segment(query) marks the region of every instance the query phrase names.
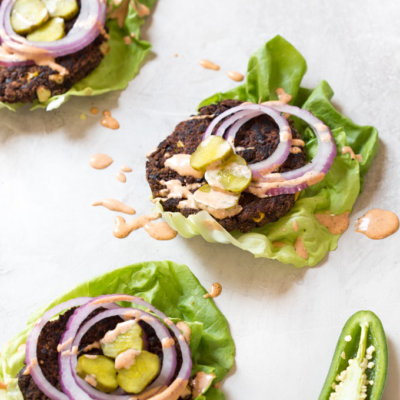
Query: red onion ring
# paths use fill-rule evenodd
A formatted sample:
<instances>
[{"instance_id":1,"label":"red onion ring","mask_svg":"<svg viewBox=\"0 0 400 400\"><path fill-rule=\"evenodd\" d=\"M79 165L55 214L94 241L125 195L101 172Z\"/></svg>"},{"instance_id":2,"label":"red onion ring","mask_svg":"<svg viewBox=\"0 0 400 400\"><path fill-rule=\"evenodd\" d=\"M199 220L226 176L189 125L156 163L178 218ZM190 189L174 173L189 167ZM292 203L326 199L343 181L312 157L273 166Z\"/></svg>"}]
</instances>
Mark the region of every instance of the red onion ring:
<instances>
[{"instance_id":1,"label":"red onion ring","mask_svg":"<svg viewBox=\"0 0 400 400\"><path fill-rule=\"evenodd\" d=\"M37 42L29 41L24 37L19 35L12 29L10 16L15 0L3 0L0 6L0 37L2 40L2 45L7 50L6 53L15 53L8 56L0 51L0 63L7 66L16 65L17 62L16 57L20 56L19 60L26 65L26 61L39 59L44 57L51 58L55 58L78 52L94 41L101 32L101 28L105 24L107 4L105 0L86 0L82 1L80 11L77 19L72 28L65 37L54 42Z\"/></svg>"},{"instance_id":2,"label":"red onion ring","mask_svg":"<svg viewBox=\"0 0 400 400\"><path fill-rule=\"evenodd\" d=\"M282 103L274 102L270 106L282 113L287 113L295 116L301 119L309 125L317 137L318 143L318 149L316 154L312 161L300 168L282 173L273 173L262 176L259 182L252 182L247 190L259 197L275 196L282 194L292 194L302 190L309 186L317 183L323 179L331 167L337 152L336 146L330 129L319 119L307 110Z\"/></svg>"},{"instance_id":3,"label":"red onion ring","mask_svg":"<svg viewBox=\"0 0 400 400\"><path fill-rule=\"evenodd\" d=\"M134 310L140 314L138 318L149 324L154 329L159 340L168 339L172 338L167 328L157 319L151 315L141 310L121 307L117 309L105 311L97 315L84 324L79 330L72 344L72 348L79 345L83 337L91 327L103 319L115 316L119 316L124 317L127 312ZM77 355L73 354L70 359L70 370L64 375L60 371L61 380L65 386L71 389L72 385L77 385L92 398L98 400L127 400L132 399L132 395L126 395L109 394L101 392L96 389L79 377L76 373ZM176 352L174 346L163 349L163 360L161 370L157 378L146 390L147 393L149 389L156 388L160 388L169 384L176 368ZM81 394L76 393L74 398L81 398ZM78 309L75 318L82 310ZM76 382L71 385L72 379ZM60 355L59 359L64 356Z\"/></svg>"},{"instance_id":4,"label":"red onion ring","mask_svg":"<svg viewBox=\"0 0 400 400\"><path fill-rule=\"evenodd\" d=\"M39 336L43 328L51 319L59 314L63 311L74 307L81 306L92 299L89 297L83 297L79 298L76 298L60 304L49 310L37 321L28 337L26 344L26 353L25 362L28 367L30 367L30 373L34 381L38 387L45 395L54 400L68 400L68 397L53 386L45 377L38 363L37 348L37 344Z\"/></svg>"},{"instance_id":5,"label":"red onion ring","mask_svg":"<svg viewBox=\"0 0 400 400\"><path fill-rule=\"evenodd\" d=\"M265 114L272 118L277 125L279 130L280 140L277 147L271 156L264 160L253 164L249 164L249 167L252 171L254 179L260 179L266 174L280 167L286 160L289 155L292 139L291 130L288 121L282 116L275 109L264 104L253 104L246 103L233 107L222 113L218 117L214 118L206 130L203 136L203 140L212 134L217 124L226 118L216 130L215 135L222 136L226 135L226 131L230 126L226 139L233 144L236 134L243 125L250 120L260 115Z\"/></svg>"}]
</instances>

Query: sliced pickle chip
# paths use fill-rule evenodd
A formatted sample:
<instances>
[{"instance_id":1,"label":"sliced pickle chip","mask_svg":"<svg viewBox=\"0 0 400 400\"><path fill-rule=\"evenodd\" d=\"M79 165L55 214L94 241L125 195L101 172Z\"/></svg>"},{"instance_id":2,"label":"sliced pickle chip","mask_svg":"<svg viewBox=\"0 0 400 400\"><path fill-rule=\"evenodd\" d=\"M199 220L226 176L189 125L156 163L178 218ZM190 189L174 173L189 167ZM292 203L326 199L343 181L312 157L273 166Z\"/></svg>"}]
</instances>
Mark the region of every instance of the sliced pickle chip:
<instances>
[{"instance_id":1,"label":"sliced pickle chip","mask_svg":"<svg viewBox=\"0 0 400 400\"><path fill-rule=\"evenodd\" d=\"M196 150L191 156L190 163L192 167L197 170L204 170L211 164L217 161L223 161L233 153L233 149L229 142L219 136L211 136L206 139L200 143Z\"/></svg>"},{"instance_id":2,"label":"sliced pickle chip","mask_svg":"<svg viewBox=\"0 0 400 400\"><path fill-rule=\"evenodd\" d=\"M194 194L194 199L198 207L203 209L208 208L225 210L234 207L238 204L239 196L240 195L213 188L209 185L202 185Z\"/></svg>"},{"instance_id":3,"label":"sliced pickle chip","mask_svg":"<svg viewBox=\"0 0 400 400\"><path fill-rule=\"evenodd\" d=\"M53 18L37 29L31 33L27 35L27 39L31 41L44 42L50 42L59 40L65 36L65 24L63 18Z\"/></svg>"},{"instance_id":4,"label":"sliced pickle chip","mask_svg":"<svg viewBox=\"0 0 400 400\"><path fill-rule=\"evenodd\" d=\"M115 358L121 353L129 349L141 351L143 348L142 330L139 324L135 323L129 330L125 332L118 335L115 340L111 343L107 343L101 342L101 347L104 354L109 357Z\"/></svg>"},{"instance_id":5,"label":"sliced pickle chip","mask_svg":"<svg viewBox=\"0 0 400 400\"><path fill-rule=\"evenodd\" d=\"M117 378L119 386L126 392L136 394L141 392L147 387L158 374L160 369L160 361L157 355L146 351L142 351L141 354L136 357L133 365L128 369L119 369Z\"/></svg>"},{"instance_id":6,"label":"sliced pickle chip","mask_svg":"<svg viewBox=\"0 0 400 400\"><path fill-rule=\"evenodd\" d=\"M49 16L48 10L42 0L16 0L13 6L11 13L11 23L12 27L16 33L24 35L30 32L44 23L48 20Z\"/></svg>"},{"instance_id":7,"label":"sliced pickle chip","mask_svg":"<svg viewBox=\"0 0 400 400\"><path fill-rule=\"evenodd\" d=\"M236 193L240 193L247 188L251 181L252 177L252 172L243 158L238 155L234 154L227 159L224 163L206 171L205 176L206 181L212 186Z\"/></svg>"},{"instance_id":8,"label":"sliced pickle chip","mask_svg":"<svg viewBox=\"0 0 400 400\"><path fill-rule=\"evenodd\" d=\"M77 0L43 0L49 12L51 17L60 17L66 20L69 20L73 18L78 14L79 10L79 6Z\"/></svg>"},{"instance_id":9,"label":"sliced pickle chip","mask_svg":"<svg viewBox=\"0 0 400 400\"><path fill-rule=\"evenodd\" d=\"M99 390L105 392L112 392L118 388L117 371L114 365L114 361L102 355L95 356L89 355L83 355L79 357L76 369L77 374L83 379Z\"/></svg>"}]
</instances>

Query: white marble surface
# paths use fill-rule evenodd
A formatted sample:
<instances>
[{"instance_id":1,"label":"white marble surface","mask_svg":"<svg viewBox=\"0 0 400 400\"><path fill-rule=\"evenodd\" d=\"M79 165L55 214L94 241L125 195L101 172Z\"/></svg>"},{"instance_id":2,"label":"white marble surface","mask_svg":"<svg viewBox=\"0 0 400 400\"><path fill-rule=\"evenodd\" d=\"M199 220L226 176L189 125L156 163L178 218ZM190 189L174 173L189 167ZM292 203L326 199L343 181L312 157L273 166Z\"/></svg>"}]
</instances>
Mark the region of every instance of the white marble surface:
<instances>
[{"instance_id":1,"label":"white marble surface","mask_svg":"<svg viewBox=\"0 0 400 400\"><path fill-rule=\"evenodd\" d=\"M223 293L216 301L229 320L237 346L236 368L223 386L229 400L250 399L317 399L328 369L339 332L347 317L359 309L373 309L381 318L386 329L390 353L389 372L384 400L400 399L400 355L399 234L380 241L374 241L354 232L354 221L367 209L379 206L400 214L398 181L399 171L399 130L394 119L398 116L400 88L400 25L396 23L400 5L397 1L295 0L277 1L255 0L160 0L144 31L144 37L153 43L153 52L139 74L126 91L92 99L74 99L56 112L0 111L0 313L1 317L0 344L22 329L28 316L39 307L82 281L120 266L139 261L168 259L188 264L206 287L216 280L223 284ZM200 101L212 93L236 86L224 73L232 69L244 72L250 54L278 32L295 45L307 59L309 68L304 84L311 86L326 78L335 90L335 103L357 122L376 125L380 133L380 149L351 217L351 227L340 240L338 250L332 253L316 269L298 269L252 256L233 247L207 244L201 239L156 242L140 231L123 240L114 239L112 232L114 214L105 209L91 207L92 201L112 197L128 202L140 213L150 211L149 190L145 180L145 154L167 135L180 120L193 112ZM79 114L88 112L93 103L101 109L109 108L122 125L116 133L99 126L99 116L80 121ZM115 162L108 170L96 171L87 166L90 155L103 151L114 157ZM115 173L122 164L132 165L134 171L124 185L115 180ZM197 63L201 58L208 58L221 65L221 72L203 70Z\"/></svg>"}]
</instances>

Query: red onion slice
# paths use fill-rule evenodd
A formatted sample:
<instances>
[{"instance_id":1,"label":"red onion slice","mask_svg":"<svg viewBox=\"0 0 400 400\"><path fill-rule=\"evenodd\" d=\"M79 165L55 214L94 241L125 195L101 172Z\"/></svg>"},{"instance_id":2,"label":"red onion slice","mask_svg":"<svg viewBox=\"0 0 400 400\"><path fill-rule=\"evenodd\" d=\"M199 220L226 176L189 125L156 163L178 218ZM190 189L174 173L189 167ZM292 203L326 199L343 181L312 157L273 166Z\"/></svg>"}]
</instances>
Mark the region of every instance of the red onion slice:
<instances>
[{"instance_id":1,"label":"red onion slice","mask_svg":"<svg viewBox=\"0 0 400 400\"><path fill-rule=\"evenodd\" d=\"M155 394L151 399L163 398L163 396L170 393L178 396L172 398L177 399L186 387L191 372L192 364L190 349L180 331L169 319L166 315L142 299L134 296L124 295L105 295L94 299L77 310L69 319L66 330L63 335L61 342L66 344L65 350L72 352L75 336L80 329L81 325L90 313L106 304L121 301L130 302L150 310L166 324L172 330L176 337L182 354L182 364L177 377L171 385L159 394ZM73 378L71 371L71 360L67 357L60 357L59 363L62 387L69 399L89 400L93 398L82 390ZM130 400L135 396L129 396ZM129 309L124 310L125 314ZM109 400L111 395L107 395ZM119 395L118 399L123 399ZM97 393L96 396L102 396ZM152 395L156 392L152 391Z\"/></svg>"},{"instance_id":2,"label":"red onion slice","mask_svg":"<svg viewBox=\"0 0 400 400\"><path fill-rule=\"evenodd\" d=\"M245 103L235 107L231 108L214 118L206 130L203 136L203 140L207 137L211 135L218 124L223 121L216 131L214 135L223 136L226 134L226 130L230 128L225 138L233 144L236 134L243 125L250 120L260 115L265 114L272 118L277 125L279 130L280 140L277 147L271 156L264 160L253 164L249 164L253 174L253 179L260 179L266 174L280 167L286 160L290 152L292 137L291 130L288 121L276 110L264 104L253 104Z\"/></svg>"},{"instance_id":3,"label":"red onion slice","mask_svg":"<svg viewBox=\"0 0 400 400\"><path fill-rule=\"evenodd\" d=\"M6 50L15 54L7 56L6 52L0 52L0 62L16 64L16 55L23 64L30 60L37 60L41 58L55 58L78 52L93 42L100 33L105 23L107 5L105 0L86 0L82 1L80 11L76 21L72 28L64 38L53 42L37 42L29 41L24 37L19 35L12 29L10 16L15 0L2 0L0 7L0 37Z\"/></svg>"},{"instance_id":4,"label":"red onion slice","mask_svg":"<svg viewBox=\"0 0 400 400\"><path fill-rule=\"evenodd\" d=\"M314 158L307 164L300 168L282 173L275 173L267 174L261 177L258 182L252 182L247 190L259 197L275 196L282 194L292 194L302 190L309 186L317 183L323 179L331 167L337 152L335 143L330 129L321 120L317 118L309 111L293 106L278 102L274 102L270 105L281 113L287 113L295 116L306 122L311 128L317 137L318 143L318 149Z\"/></svg>"},{"instance_id":5,"label":"red onion slice","mask_svg":"<svg viewBox=\"0 0 400 400\"><path fill-rule=\"evenodd\" d=\"M39 336L44 326L53 318L61 313L61 312L84 304L92 299L89 297L82 297L80 298L76 298L60 304L49 310L37 321L28 337L26 344L26 353L25 362L28 367L30 367L30 374L38 387L45 395L54 400L68 400L68 397L53 386L45 377L38 363L37 346Z\"/></svg>"}]
</instances>

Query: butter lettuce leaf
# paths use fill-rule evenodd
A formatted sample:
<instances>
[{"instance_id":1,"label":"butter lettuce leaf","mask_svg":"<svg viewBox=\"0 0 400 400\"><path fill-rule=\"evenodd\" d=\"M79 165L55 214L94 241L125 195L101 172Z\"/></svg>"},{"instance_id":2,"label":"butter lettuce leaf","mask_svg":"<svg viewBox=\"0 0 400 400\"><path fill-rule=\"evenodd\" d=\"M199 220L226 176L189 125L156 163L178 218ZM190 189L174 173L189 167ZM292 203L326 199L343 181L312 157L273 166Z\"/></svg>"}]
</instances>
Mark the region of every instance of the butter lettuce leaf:
<instances>
[{"instance_id":1,"label":"butter lettuce leaf","mask_svg":"<svg viewBox=\"0 0 400 400\"><path fill-rule=\"evenodd\" d=\"M228 322L216 306L213 300L202 298L206 291L187 266L178 264L168 261L162 262L142 262L112 271L82 284L55 300L50 304L36 313L29 319L26 329L9 342L3 349L0 356L0 382L10 382L6 390L0 390L0 400L22 400L22 395L18 388L16 376L23 366L25 354L23 346L36 320L47 310L60 303L76 297L87 296L95 297L100 295L117 293L135 295L143 298L162 311L175 321L180 320L186 321L192 329L191 344L193 366L192 373L203 371L216 374L215 382L221 381L233 365L234 361L235 348L229 329ZM224 394L213 386L202 398L210 400L215 399L224 399Z\"/></svg>"},{"instance_id":2,"label":"butter lettuce leaf","mask_svg":"<svg viewBox=\"0 0 400 400\"><path fill-rule=\"evenodd\" d=\"M108 43L110 47L110 51L103 59L99 66L86 77L77 83L70 89L66 93L49 98L46 102L40 102L36 100L32 103L31 110L40 108L44 108L48 111L58 108L70 98L73 96L94 96L113 91L122 90L126 88L128 84L137 74L141 65L151 48L151 44L140 39L140 28L146 19L139 17L137 13L130 4L128 15L122 28L118 24L116 20L107 19L106 24L110 37ZM0 102L0 109L4 108L13 111L15 111L25 104L19 103L12 104ZM154 6L155 0L141 0L140 2L150 8ZM124 43L124 37L134 34L130 44Z\"/></svg>"},{"instance_id":3,"label":"butter lettuce leaf","mask_svg":"<svg viewBox=\"0 0 400 400\"><path fill-rule=\"evenodd\" d=\"M275 222L253 230L249 233L243 234L237 231L227 232L204 210L186 218L180 213L163 212L162 207L157 205L166 221L184 237L189 238L200 235L209 242L215 243L232 244L259 257L274 259L297 267L314 266L320 262L328 252L336 249L340 235L334 235L315 218L314 213L325 213L340 214L351 211L361 189L363 179L370 166L378 148L378 135L375 127L358 125L335 109L330 101L334 93L327 81L322 81L313 89L304 88L300 86L307 67L304 58L290 43L280 36L276 36L253 54L249 60L246 81L236 88L224 93L218 93L201 102L200 107L228 99L237 99L243 101L257 102L278 99L275 92L277 88L282 88L293 97L291 104L307 109L329 126L332 131L337 147L337 155L331 168L323 181L302 191L294 206L287 215ZM306 143L307 154L311 159L317 148L317 141L311 130L302 121L296 120L296 127ZM304 259L295 251L294 244L300 235L308 254L308 258ZM341 154L343 146L351 146L356 154L361 154L363 161L352 160L349 154ZM281 247L274 246L273 242L280 242Z\"/></svg>"}]
</instances>

